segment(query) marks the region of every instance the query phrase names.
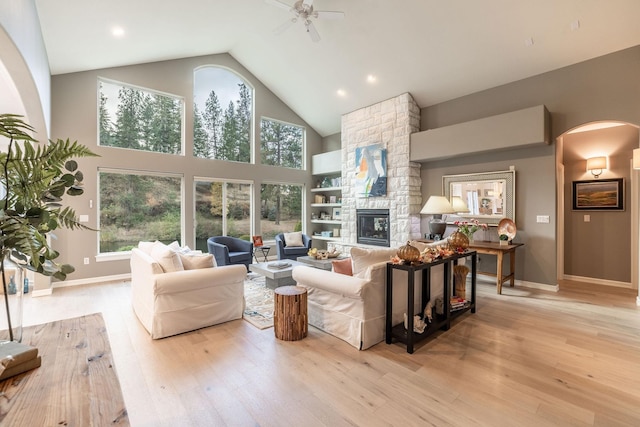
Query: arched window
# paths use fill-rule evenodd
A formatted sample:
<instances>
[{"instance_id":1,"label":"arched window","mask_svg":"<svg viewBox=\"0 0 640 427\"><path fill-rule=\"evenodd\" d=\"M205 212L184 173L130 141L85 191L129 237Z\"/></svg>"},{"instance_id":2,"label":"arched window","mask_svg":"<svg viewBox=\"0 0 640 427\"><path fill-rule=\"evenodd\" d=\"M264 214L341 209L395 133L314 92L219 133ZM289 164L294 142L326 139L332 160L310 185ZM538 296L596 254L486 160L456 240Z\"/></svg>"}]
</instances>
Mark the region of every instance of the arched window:
<instances>
[{"instance_id":1,"label":"arched window","mask_svg":"<svg viewBox=\"0 0 640 427\"><path fill-rule=\"evenodd\" d=\"M244 79L234 72L228 69L216 66L206 66L194 70L194 111L193 148L195 157L251 163L253 119L253 89Z\"/></svg>"}]
</instances>

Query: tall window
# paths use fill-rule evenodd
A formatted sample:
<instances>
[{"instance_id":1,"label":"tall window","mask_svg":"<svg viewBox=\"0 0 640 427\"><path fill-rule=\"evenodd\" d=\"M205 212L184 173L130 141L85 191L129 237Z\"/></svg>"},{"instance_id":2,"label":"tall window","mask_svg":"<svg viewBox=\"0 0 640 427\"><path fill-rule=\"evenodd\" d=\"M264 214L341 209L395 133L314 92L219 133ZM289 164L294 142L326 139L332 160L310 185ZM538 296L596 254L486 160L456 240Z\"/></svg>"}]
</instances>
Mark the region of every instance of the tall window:
<instances>
[{"instance_id":1,"label":"tall window","mask_svg":"<svg viewBox=\"0 0 640 427\"><path fill-rule=\"evenodd\" d=\"M194 156L204 158L243 162L251 162L251 141L253 117L253 89L240 77L228 69L211 66L198 68L194 73Z\"/></svg>"},{"instance_id":2,"label":"tall window","mask_svg":"<svg viewBox=\"0 0 640 427\"><path fill-rule=\"evenodd\" d=\"M302 169L303 150L305 134L305 130L303 127L274 120L262 118L261 123L261 152L263 164Z\"/></svg>"},{"instance_id":3,"label":"tall window","mask_svg":"<svg viewBox=\"0 0 640 427\"><path fill-rule=\"evenodd\" d=\"M181 243L181 225L182 177L173 175L158 175L140 174L133 172L99 171L100 241L100 253L126 251L137 245L138 241L151 241L158 240L169 243L175 240Z\"/></svg>"},{"instance_id":4,"label":"tall window","mask_svg":"<svg viewBox=\"0 0 640 427\"><path fill-rule=\"evenodd\" d=\"M99 80L99 145L174 154L182 154L182 130L184 103L180 98L115 83Z\"/></svg>"},{"instance_id":5,"label":"tall window","mask_svg":"<svg viewBox=\"0 0 640 427\"><path fill-rule=\"evenodd\" d=\"M291 184L262 184L261 189L261 234L264 239L273 239L275 235L282 232L302 231L302 186Z\"/></svg>"},{"instance_id":6,"label":"tall window","mask_svg":"<svg viewBox=\"0 0 640 427\"><path fill-rule=\"evenodd\" d=\"M206 240L212 236L227 236L236 237L246 240L251 240L251 216L252 208L251 203L252 185L248 183L226 182L207 180L197 180L195 184L196 240L196 248L207 252Z\"/></svg>"}]
</instances>

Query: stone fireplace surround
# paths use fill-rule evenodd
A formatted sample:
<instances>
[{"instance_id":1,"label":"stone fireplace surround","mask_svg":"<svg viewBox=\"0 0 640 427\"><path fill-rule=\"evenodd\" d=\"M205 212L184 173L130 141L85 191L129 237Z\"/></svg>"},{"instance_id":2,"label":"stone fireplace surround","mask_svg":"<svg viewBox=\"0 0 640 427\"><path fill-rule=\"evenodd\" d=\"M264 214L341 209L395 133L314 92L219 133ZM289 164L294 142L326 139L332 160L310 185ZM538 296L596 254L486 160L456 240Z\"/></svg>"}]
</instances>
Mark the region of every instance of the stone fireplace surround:
<instances>
[{"instance_id":1,"label":"stone fireplace surround","mask_svg":"<svg viewBox=\"0 0 640 427\"><path fill-rule=\"evenodd\" d=\"M422 205L420 167L418 163L410 162L410 135L419 131L420 109L409 92L364 108L343 115L341 132L342 142L342 226L341 235L342 244L336 243L329 245L344 252L347 246L364 246L357 243L357 232L356 209L388 209L390 224L390 247L398 247L404 245L408 240L421 238L420 221L420 212ZM355 179L355 148L367 146L380 143L387 151L387 195L380 197L356 198Z\"/></svg>"}]
</instances>

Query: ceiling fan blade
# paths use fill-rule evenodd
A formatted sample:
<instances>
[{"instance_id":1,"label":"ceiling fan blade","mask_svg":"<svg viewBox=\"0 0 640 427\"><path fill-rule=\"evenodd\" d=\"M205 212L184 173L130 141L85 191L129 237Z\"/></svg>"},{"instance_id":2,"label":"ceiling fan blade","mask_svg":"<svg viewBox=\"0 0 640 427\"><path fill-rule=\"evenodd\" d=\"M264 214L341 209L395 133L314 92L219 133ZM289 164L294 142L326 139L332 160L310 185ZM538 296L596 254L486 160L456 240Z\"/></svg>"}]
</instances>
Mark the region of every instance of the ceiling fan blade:
<instances>
[{"instance_id":1,"label":"ceiling fan blade","mask_svg":"<svg viewBox=\"0 0 640 427\"><path fill-rule=\"evenodd\" d=\"M307 20L305 24L307 31L309 34L313 42L319 42L321 38L315 27L311 21Z\"/></svg>"},{"instance_id":2,"label":"ceiling fan blade","mask_svg":"<svg viewBox=\"0 0 640 427\"><path fill-rule=\"evenodd\" d=\"M343 19L345 15L344 12L336 11L315 11L314 14L315 17L325 19Z\"/></svg>"},{"instance_id":3,"label":"ceiling fan blade","mask_svg":"<svg viewBox=\"0 0 640 427\"><path fill-rule=\"evenodd\" d=\"M265 0L265 3L270 4L277 7L281 8L288 11L292 9L292 7L291 6L277 0Z\"/></svg>"},{"instance_id":4,"label":"ceiling fan blade","mask_svg":"<svg viewBox=\"0 0 640 427\"><path fill-rule=\"evenodd\" d=\"M280 35L296 22L297 21L296 17L288 20L273 30L274 35Z\"/></svg>"},{"instance_id":5,"label":"ceiling fan blade","mask_svg":"<svg viewBox=\"0 0 640 427\"><path fill-rule=\"evenodd\" d=\"M313 0L303 0L303 4L308 6L312 6L313 2Z\"/></svg>"}]
</instances>

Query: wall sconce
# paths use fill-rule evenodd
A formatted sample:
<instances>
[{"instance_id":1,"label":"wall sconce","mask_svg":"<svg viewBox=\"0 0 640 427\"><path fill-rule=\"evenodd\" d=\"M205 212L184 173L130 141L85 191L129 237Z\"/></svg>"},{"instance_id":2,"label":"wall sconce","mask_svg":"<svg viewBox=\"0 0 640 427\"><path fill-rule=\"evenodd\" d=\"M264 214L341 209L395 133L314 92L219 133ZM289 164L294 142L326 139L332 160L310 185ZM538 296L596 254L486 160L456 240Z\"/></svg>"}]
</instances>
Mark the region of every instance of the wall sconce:
<instances>
[{"instance_id":1,"label":"wall sconce","mask_svg":"<svg viewBox=\"0 0 640 427\"><path fill-rule=\"evenodd\" d=\"M607 159L603 156L599 157L595 157L587 159L586 166L587 171L591 172L595 178L598 178L602 173L605 168L606 170L606 165Z\"/></svg>"},{"instance_id":2,"label":"wall sconce","mask_svg":"<svg viewBox=\"0 0 640 427\"><path fill-rule=\"evenodd\" d=\"M640 148L638 148L633 150L633 159L632 166L633 164L633 169L640 169Z\"/></svg>"},{"instance_id":3,"label":"wall sconce","mask_svg":"<svg viewBox=\"0 0 640 427\"><path fill-rule=\"evenodd\" d=\"M454 209L445 196L430 196L420 212L420 214L429 215L433 215L433 217L429 223L429 230L432 235L438 235L442 238L446 230L446 223L442 218L442 214L446 214L455 213Z\"/></svg>"}]
</instances>

